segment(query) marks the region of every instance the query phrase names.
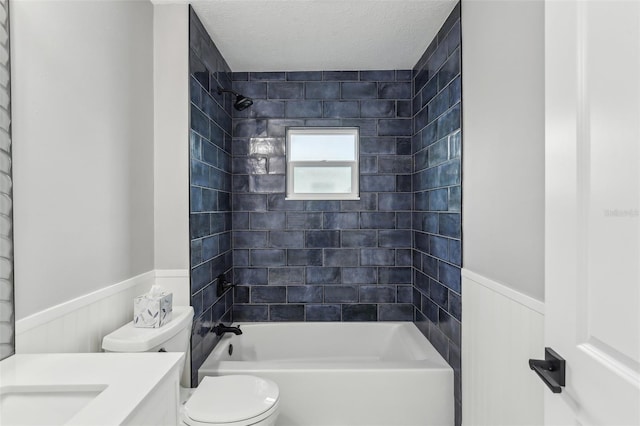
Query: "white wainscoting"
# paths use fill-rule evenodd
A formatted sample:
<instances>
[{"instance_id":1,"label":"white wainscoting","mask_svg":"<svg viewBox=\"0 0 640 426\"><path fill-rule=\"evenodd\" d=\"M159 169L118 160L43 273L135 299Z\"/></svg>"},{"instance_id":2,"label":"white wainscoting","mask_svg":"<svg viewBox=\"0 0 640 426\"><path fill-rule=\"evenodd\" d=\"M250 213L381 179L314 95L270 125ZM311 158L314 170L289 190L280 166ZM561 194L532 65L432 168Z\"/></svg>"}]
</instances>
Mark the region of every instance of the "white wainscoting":
<instances>
[{"instance_id":1,"label":"white wainscoting","mask_svg":"<svg viewBox=\"0 0 640 426\"><path fill-rule=\"evenodd\" d=\"M544 303L471 271L463 269L462 274L462 404L463 410L462 421L464 425L540 425L544 423L544 385L528 365L528 358L544 358Z\"/></svg>"},{"instance_id":2,"label":"white wainscoting","mask_svg":"<svg viewBox=\"0 0 640 426\"><path fill-rule=\"evenodd\" d=\"M101 352L102 337L133 319L133 298L147 292L155 282L174 293L174 305L188 303L188 270L153 270L61 304L16 321L16 353L58 353L81 352Z\"/></svg>"}]
</instances>

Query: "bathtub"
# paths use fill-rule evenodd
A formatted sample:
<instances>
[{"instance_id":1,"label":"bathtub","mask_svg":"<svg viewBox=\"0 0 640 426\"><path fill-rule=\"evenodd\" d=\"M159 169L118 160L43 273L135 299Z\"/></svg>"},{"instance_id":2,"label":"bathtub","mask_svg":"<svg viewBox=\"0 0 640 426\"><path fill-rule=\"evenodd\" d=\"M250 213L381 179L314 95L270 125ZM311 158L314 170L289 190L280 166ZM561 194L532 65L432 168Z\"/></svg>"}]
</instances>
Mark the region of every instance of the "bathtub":
<instances>
[{"instance_id":1,"label":"bathtub","mask_svg":"<svg viewBox=\"0 0 640 426\"><path fill-rule=\"evenodd\" d=\"M240 324L243 335L226 334L200 368L198 377L238 374L251 374L271 379L279 385L281 405L277 426L365 426L452 425L454 421L453 372L451 368L412 322L319 323L304 323L252 323Z\"/></svg>"}]
</instances>

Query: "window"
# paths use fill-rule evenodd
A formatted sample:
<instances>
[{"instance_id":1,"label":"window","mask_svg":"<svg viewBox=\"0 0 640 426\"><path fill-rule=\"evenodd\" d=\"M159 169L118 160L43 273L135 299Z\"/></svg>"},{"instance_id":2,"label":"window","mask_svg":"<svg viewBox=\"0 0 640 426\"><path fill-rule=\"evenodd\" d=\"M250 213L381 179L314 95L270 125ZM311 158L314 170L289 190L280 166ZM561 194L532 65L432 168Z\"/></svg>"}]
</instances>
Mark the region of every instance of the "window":
<instances>
[{"instance_id":1,"label":"window","mask_svg":"<svg viewBox=\"0 0 640 426\"><path fill-rule=\"evenodd\" d=\"M294 127L287 129L286 137L287 173L287 199L304 200L338 200L359 199L359 172L358 167L359 151L359 135L358 128L300 128Z\"/></svg>"}]
</instances>

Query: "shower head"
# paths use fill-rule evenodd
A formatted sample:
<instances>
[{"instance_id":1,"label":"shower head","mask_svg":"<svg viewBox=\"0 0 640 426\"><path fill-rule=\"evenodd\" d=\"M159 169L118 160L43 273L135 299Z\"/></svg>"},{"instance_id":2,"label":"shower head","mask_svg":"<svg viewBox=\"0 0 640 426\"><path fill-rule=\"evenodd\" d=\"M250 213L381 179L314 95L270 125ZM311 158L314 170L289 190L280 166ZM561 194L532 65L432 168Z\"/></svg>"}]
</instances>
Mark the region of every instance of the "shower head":
<instances>
[{"instance_id":1,"label":"shower head","mask_svg":"<svg viewBox=\"0 0 640 426\"><path fill-rule=\"evenodd\" d=\"M219 87L217 89L218 94L223 94L221 93L227 92L233 94L236 98L236 99L233 105L236 110L240 111L244 110L249 107L253 104L253 100L250 98L237 93L237 92Z\"/></svg>"}]
</instances>

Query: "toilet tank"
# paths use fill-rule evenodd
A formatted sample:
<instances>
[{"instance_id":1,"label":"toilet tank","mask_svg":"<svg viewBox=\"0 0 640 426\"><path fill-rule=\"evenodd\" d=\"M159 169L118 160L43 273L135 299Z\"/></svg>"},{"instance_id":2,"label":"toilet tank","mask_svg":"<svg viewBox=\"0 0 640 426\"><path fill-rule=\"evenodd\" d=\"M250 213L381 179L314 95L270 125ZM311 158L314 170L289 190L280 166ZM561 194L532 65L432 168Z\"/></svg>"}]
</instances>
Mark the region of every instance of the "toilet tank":
<instances>
[{"instance_id":1,"label":"toilet tank","mask_svg":"<svg viewBox=\"0 0 640 426\"><path fill-rule=\"evenodd\" d=\"M102 347L106 352L156 352L160 351L173 352L187 352L189 345L191 331L194 312L192 306L173 306L172 320L161 327L155 328L144 328L134 327L133 322L126 324L103 338Z\"/></svg>"}]
</instances>

